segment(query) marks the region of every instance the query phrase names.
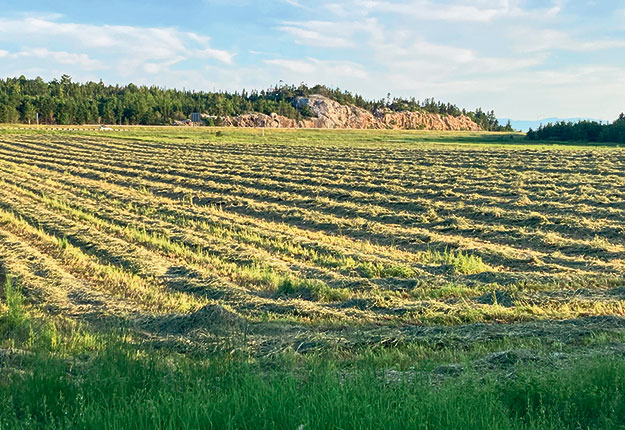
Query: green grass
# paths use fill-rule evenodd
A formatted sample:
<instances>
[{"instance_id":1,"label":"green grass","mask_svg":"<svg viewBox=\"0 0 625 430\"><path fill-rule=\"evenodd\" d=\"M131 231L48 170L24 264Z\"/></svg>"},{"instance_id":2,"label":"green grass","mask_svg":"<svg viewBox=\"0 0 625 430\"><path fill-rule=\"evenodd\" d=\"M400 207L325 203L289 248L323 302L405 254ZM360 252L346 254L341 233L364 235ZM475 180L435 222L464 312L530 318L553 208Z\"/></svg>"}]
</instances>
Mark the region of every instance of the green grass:
<instances>
[{"instance_id":1,"label":"green grass","mask_svg":"<svg viewBox=\"0 0 625 430\"><path fill-rule=\"evenodd\" d=\"M462 377L433 382L426 376L390 372L373 365L360 365L357 370L337 367L336 363L316 358L292 362L285 358L253 363L226 358L193 361L179 356L164 356L155 351L139 352L122 344L108 348L84 360L66 361L43 355L32 357L28 373L14 376L0 384L0 429L205 429L209 428L354 429L362 428L467 429L619 429L625 417L625 361L603 359L585 360L567 369L553 370L521 369L514 379L498 378L492 375L467 374Z\"/></svg>"},{"instance_id":2,"label":"green grass","mask_svg":"<svg viewBox=\"0 0 625 430\"><path fill-rule=\"evenodd\" d=\"M2 316L0 320L6 328L16 328L22 325L26 320L26 316L24 312L24 298L19 287L15 285L10 277L7 277L3 288L7 309L7 310Z\"/></svg>"},{"instance_id":3,"label":"green grass","mask_svg":"<svg viewBox=\"0 0 625 430\"><path fill-rule=\"evenodd\" d=\"M128 126L121 127L127 131L112 133L103 133L88 127L78 131L55 131L48 128L20 125L18 130L8 124L5 129L0 125L0 135L46 135L61 136L65 135L82 136L113 137L117 139L124 139L166 142L176 144L182 141L209 141L223 143L288 143L292 145L306 144L325 145L329 142L342 145L363 144L388 146L389 142L396 146L420 144L465 145L503 145L516 148L564 148L585 147L589 148L604 147L618 147L613 144L596 144L580 142L537 142L526 141L524 133L480 132L451 132L404 130L339 130L317 129L265 129L263 133L260 129L248 128L231 128L205 127L191 128L147 126L136 127Z\"/></svg>"},{"instance_id":4,"label":"green grass","mask_svg":"<svg viewBox=\"0 0 625 430\"><path fill-rule=\"evenodd\" d=\"M294 297L299 297L324 302L333 302L347 300L351 294L349 290L345 288L332 288L320 281L316 280L298 280L290 278L284 278L279 282L278 287L277 294Z\"/></svg>"},{"instance_id":5,"label":"green grass","mask_svg":"<svg viewBox=\"0 0 625 430\"><path fill-rule=\"evenodd\" d=\"M164 350L154 350L124 339L123 333L91 336L82 327L62 326L57 330L55 323L33 316L19 288L8 280L3 287L0 345L18 349L3 349L0 365L0 429L242 429L329 429L388 429L622 429L625 418L625 359L610 357L587 357L560 368L543 368L529 364L516 367L513 374L491 371L470 370L459 376L443 377L427 370L433 365L423 361L423 350L413 347L355 352L347 357L331 354L302 356L287 351L277 356L252 359L241 354L183 355ZM29 327L26 338L16 338L15 329Z\"/></svg>"},{"instance_id":6,"label":"green grass","mask_svg":"<svg viewBox=\"0 0 625 430\"><path fill-rule=\"evenodd\" d=\"M385 278L389 277L408 278L415 276L415 271L410 267L402 265L385 265L381 263L364 262L359 264L358 268L362 275L367 278Z\"/></svg>"},{"instance_id":7,"label":"green grass","mask_svg":"<svg viewBox=\"0 0 625 430\"><path fill-rule=\"evenodd\" d=\"M423 260L429 263L436 264L445 264L451 267L454 273L469 275L490 271L493 269L485 263L480 256L464 252L461 250L456 251L447 249L443 251L429 250L423 253Z\"/></svg>"}]
</instances>

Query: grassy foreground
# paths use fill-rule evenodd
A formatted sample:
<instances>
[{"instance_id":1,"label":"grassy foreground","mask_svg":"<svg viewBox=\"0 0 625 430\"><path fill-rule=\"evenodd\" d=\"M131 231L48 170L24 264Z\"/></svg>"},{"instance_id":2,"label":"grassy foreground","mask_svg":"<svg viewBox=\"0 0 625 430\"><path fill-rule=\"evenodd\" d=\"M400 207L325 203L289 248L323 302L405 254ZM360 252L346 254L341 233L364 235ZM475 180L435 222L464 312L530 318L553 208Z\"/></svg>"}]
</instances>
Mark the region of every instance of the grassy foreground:
<instances>
[{"instance_id":1,"label":"grassy foreground","mask_svg":"<svg viewBox=\"0 0 625 430\"><path fill-rule=\"evenodd\" d=\"M517 367L513 374L467 372L460 376L443 376L419 370L418 359L425 351L416 349L361 351L347 359L333 354L300 356L286 352L271 358L253 359L236 354L220 354L208 356L187 356L165 351L144 350L122 334L96 335L66 320L50 321L29 313L18 288L6 282L0 312L0 429L131 429L282 428L286 429L343 428L486 429L621 429L625 420L625 359L612 357L580 359L570 367L551 370L530 365ZM416 363L402 372L387 368L389 362L410 362L413 357Z\"/></svg>"}]
</instances>

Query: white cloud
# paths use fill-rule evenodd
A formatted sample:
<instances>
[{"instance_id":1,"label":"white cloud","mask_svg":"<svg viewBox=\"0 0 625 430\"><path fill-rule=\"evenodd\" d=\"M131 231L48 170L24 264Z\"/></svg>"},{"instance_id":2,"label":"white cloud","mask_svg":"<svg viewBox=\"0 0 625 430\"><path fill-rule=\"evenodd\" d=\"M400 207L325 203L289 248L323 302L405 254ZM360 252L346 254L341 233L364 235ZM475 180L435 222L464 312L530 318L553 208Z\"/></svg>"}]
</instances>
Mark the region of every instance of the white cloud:
<instances>
[{"instance_id":1,"label":"white cloud","mask_svg":"<svg viewBox=\"0 0 625 430\"><path fill-rule=\"evenodd\" d=\"M22 19L0 19L0 42L14 43L16 34L20 34L20 42L27 46L33 46L38 48L29 48L25 51L29 55L52 60L60 64L77 64L84 69L105 69L109 67L105 63L91 60L90 56L112 58L111 64L117 64L119 72L123 75L130 75L134 69L157 73L174 64L189 60L215 60L226 65L233 64L234 53L213 48L210 43L210 38L194 33L181 31L174 28L139 27L112 25L96 25L60 22L50 18L27 17ZM79 52L48 51L45 46L63 46Z\"/></svg>"},{"instance_id":2,"label":"white cloud","mask_svg":"<svg viewBox=\"0 0 625 430\"><path fill-rule=\"evenodd\" d=\"M292 26L282 26L277 28L292 35L296 43L314 46L333 48L344 48L353 47L354 43L349 39L337 37L330 37L318 31Z\"/></svg>"},{"instance_id":3,"label":"white cloud","mask_svg":"<svg viewBox=\"0 0 625 430\"><path fill-rule=\"evenodd\" d=\"M294 7L305 9L306 7L299 2L300 1L292 0L284 0L285 3Z\"/></svg>"},{"instance_id":4,"label":"white cloud","mask_svg":"<svg viewBox=\"0 0 625 430\"><path fill-rule=\"evenodd\" d=\"M476 49L433 42L423 36L424 31L419 27L394 26L384 25L378 18L368 18L357 22L341 21L319 21L285 22L281 30L294 34L294 29L301 29L306 38L295 39L297 43L313 46L330 46L343 49L351 53L359 53L375 63L377 69L383 68L389 73L407 74L426 80L435 80L473 73L485 74L506 72L533 67L543 62L546 57L541 53L517 56L511 53L505 56L485 55ZM372 7L379 2L369 1L365 7Z\"/></svg>"},{"instance_id":5,"label":"white cloud","mask_svg":"<svg viewBox=\"0 0 625 430\"><path fill-rule=\"evenodd\" d=\"M625 48L625 39L576 40L567 32L560 30L522 27L514 29L508 35L516 44L516 48L520 51L530 52L551 51L558 50L576 52L593 52L612 49Z\"/></svg>"},{"instance_id":6,"label":"white cloud","mask_svg":"<svg viewBox=\"0 0 625 430\"><path fill-rule=\"evenodd\" d=\"M264 63L272 66L276 66L284 72L285 72L286 82L299 82L303 79L309 79L312 77L317 79L321 78L318 82L327 82L341 80L345 78L354 79L368 79L368 74L365 68L361 65L353 62L343 61L335 61L323 60L312 58L304 59L277 59L265 60Z\"/></svg>"},{"instance_id":7,"label":"white cloud","mask_svg":"<svg viewBox=\"0 0 625 430\"><path fill-rule=\"evenodd\" d=\"M523 9L521 0L458 0L451 2L444 2L428 0L392 1L384 0L350 0L339 3L325 3L325 8L338 16L348 16L354 12L367 15L374 13L394 14L420 20L471 22L489 22L499 18L511 18L527 16L544 19L558 15L562 9L563 0L553 0L550 6L534 10Z\"/></svg>"},{"instance_id":8,"label":"white cloud","mask_svg":"<svg viewBox=\"0 0 625 430\"><path fill-rule=\"evenodd\" d=\"M108 68L106 65L99 61L91 58L87 55L83 53L72 53L64 51L52 51L46 48L32 48L13 53L6 51L0 51L0 57L3 57L7 59L26 59L30 58L37 59L48 59L62 65L72 65L84 70L95 70Z\"/></svg>"},{"instance_id":9,"label":"white cloud","mask_svg":"<svg viewBox=\"0 0 625 430\"><path fill-rule=\"evenodd\" d=\"M215 59L223 63L228 65L233 64L234 55L228 51L215 49L211 48L204 48L193 52L192 57L203 59Z\"/></svg>"},{"instance_id":10,"label":"white cloud","mask_svg":"<svg viewBox=\"0 0 625 430\"><path fill-rule=\"evenodd\" d=\"M51 51L45 48L36 48L30 51L24 51L15 55L29 56L42 59L51 59L60 64L69 65L75 65L85 70L107 69L107 66L97 60L91 59L87 54L81 53L71 53L63 51Z\"/></svg>"},{"instance_id":11,"label":"white cloud","mask_svg":"<svg viewBox=\"0 0 625 430\"><path fill-rule=\"evenodd\" d=\"M387 73L411 75L420 79L437 81L441 79L456 78L460 75L501 73L530 68L542 63L546 57L542 54L515 56L491 56L482 54L476 49L431 42L422 36L418 30L402 28L385 28L377 19L367 19L366 21L355 23L341 22L334 25L330 22L311 21L291 24L304 28L318 28L323 30L324 37L331 39L341 36L346 38L343 46L353 47L350 51L360 50L380 68L384 69ZM312 40L310 44L317 46Z\"/></svg>"},{"instance_id":12,"label":"white cloud","mask_svg":"<svg viewBox=\"0 0 625 430\"><path fill-rule=\"evenodd\" d=\"M360 42L360 36L370 33L377 27L377 21L374 19L366 19L361 21L355 22L346 21L342 22L332 21L320 21L316 20L297 22L284 22L278 29L293 36L295 43L304 45L331 48L352 48L357 46Z\"/></svg>"}]
</instances>

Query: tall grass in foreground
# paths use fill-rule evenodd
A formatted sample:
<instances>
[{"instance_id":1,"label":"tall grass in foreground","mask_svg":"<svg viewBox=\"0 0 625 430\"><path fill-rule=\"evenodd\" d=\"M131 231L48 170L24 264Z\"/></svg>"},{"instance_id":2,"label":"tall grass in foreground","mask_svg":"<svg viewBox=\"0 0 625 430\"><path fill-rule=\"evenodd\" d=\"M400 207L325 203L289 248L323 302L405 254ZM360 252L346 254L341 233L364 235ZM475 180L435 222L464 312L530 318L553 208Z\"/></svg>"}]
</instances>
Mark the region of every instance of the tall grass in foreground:
<instances>
[{"instance_id":1,"label":"tall grass in foreground","mask_svg":"<svg viewBox=\"0 0 625 430\"><path fill-rule=\"evenodd\" d=\"M518 368L513 377L494 372L470 372L458 377L443 377L420 371L389 372L373 352L350 363L325 356L302 356L286 353L278 356L253 360L235 355L185 356L162 350L145 350L119 339L93 343L85 332L54 329L54 323L32 317L18 287L7 281L0 305L0 430L27 429L266 429L381 429L621 429L625 420L625 359L589 357L568 368L549 369L527 366ZM26 338L16 337L20 327L29 327ZM56 340L50 343L50 332L55 332Z\"/></svg>"},{"instance_id":2,"label":"tall grass in foreground","mask_svg":"<svg viewBox=\"0 0 625 430\"><path fill-rule=\"evenodd\" d=\"M342 371L331 362L311 359L302 367L279 360L265 366L221 358L194 362L184 359L141 354L125 348L106 349L89 362L68 363L50 358L39 357L25 374L0 382L0 429L198 429L219 428L349 429L370 428L462 429L620 429L625 421L625 362L603 360L581 363L570 369L544 372L527 368L515 379L497 379L492 376L471 375L434 384L424 377L388 382L379 368L365 366L353 371Z\"/></svg>"}]
</instances>

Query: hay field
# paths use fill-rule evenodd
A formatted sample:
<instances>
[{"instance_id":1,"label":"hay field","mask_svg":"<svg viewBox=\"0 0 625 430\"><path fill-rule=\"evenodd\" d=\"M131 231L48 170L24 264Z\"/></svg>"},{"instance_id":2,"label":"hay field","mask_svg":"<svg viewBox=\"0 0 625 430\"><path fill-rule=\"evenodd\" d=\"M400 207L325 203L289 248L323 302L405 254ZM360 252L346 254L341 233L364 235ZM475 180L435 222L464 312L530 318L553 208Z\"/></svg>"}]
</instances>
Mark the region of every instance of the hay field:
<instances>
[{"instance_id":1,"label":"hay field","mask_svg":"<svg viewBox=\"0 0 625 430\"><path fill-rule=\"evenodd\" d=\"M518 135L495 137L468 133L268 131L262 137L259 130L186 130L137 128L125 133L69 132L5 130L0 133L0 269L18 280L31 304L44 312L76 320L98 330L122 327L145 341L182 348L217 348L226 345L263 354L292 348L300 352L374 344L397 345L424 339L456 339L462 342L516 336L541 336L563 341L595 329L621 329L625 306L625 149L518 145Z\"/></svg>"}]
</instances>

